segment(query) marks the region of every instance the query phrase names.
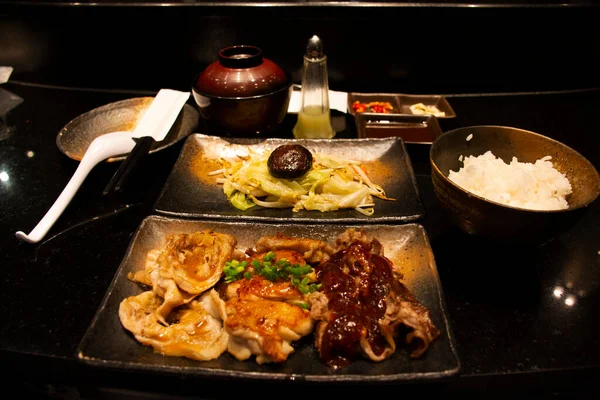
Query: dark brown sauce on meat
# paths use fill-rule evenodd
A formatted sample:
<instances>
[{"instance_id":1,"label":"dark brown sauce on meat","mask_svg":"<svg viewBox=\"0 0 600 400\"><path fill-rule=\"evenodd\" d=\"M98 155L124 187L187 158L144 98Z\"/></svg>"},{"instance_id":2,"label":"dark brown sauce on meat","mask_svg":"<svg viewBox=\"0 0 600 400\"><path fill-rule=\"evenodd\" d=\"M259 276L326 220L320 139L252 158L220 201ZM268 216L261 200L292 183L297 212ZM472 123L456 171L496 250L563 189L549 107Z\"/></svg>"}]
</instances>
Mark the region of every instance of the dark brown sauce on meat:
<instances>
[{"instance_id":1,"label":"dark brown sauce on meat","mask_svg":"<svg viewBox=\"0 0 600 400\"><path fill-rule=\"evenodd\" d=\"M385 349L387 342L380 329L378 322L386 314L386 298L390 289L390 284L394 279L390 263L386 258L370 253L370 244L355 242L348 247L338 252L318 269L318 277L322 284L322 291L328 298L331 317L322 336L320 355L323 361L332 368L344 367L361 354L360 339L365 337L375 354L380 355Z\"/></svg>"}]
</instances>

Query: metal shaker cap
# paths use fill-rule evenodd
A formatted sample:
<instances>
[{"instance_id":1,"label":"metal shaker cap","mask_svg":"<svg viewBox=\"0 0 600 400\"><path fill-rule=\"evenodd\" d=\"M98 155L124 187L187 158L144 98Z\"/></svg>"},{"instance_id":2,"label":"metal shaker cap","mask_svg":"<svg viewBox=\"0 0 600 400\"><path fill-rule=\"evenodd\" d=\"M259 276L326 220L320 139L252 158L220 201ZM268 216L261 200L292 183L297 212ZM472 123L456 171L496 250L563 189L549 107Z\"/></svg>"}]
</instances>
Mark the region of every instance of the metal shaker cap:
<instances>
[{"instance_id":1,"label":"metal shaker cap","mask_svg":"<svg viewBox=\"0 0 600 400\"><path fill-rule=\"evenodd\" d=\"M306 57L309 59L320 59L324 57L323 45L321 39L317 35L313 35L309 40L307 45L306 52Z\"/></svg>"}]
</instances>

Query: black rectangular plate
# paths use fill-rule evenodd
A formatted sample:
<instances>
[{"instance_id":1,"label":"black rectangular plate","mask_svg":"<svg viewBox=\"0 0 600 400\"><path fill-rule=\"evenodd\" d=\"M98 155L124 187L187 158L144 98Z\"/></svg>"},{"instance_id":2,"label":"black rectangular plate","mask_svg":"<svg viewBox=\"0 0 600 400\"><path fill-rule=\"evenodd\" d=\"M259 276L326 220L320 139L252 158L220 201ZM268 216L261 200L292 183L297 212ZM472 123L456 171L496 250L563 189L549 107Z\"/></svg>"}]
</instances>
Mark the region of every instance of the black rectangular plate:
<instances>
[{"instance_id":1,"label":"black rectangular plate","mask_svg":"<svg viewBox=\"0 0 600 400\"><path fill-rule=\"evenodd\" d=\"M135 372L150 372L188 376L251 380L331 382L412 382L442 380L455 376L461 370L445 308L444 298L433 254L425 231L421 224L383 225L356 225L375 237L382 243L385 256L398 266L404 276L403 282L416 298L430 310L430 317L441 333L420 359L411 360L406 350L399 348L390 359L377 363L366 360L356 361L349 366L335 371L328 368L318 358L312 342L312 335L306 337L284 363L259 365L253 360L239 361L227 353L212 361L197 361L180 357L164 356L154 352L152 348L141 344L121 325L118 315L119 304L126 297L139 294L144 290L128 279L126 274L143 268L147 251L164 245L165 235L169 233L190 233L203 229L212 229L216 231L235 235L240 249L252 247L260 236L281 233L330 241L351 225L278 225L247 222L199 221L151 216L144 220L135 234L122 262L108 290L77 351L78 358L83 362L91 365Z\"/></svg>"},{"instance_id":2,"label":"black rectangular plate","mask_svg":"<svg viewBox=\"0 0 600 400\"><path fill-rule=\"evenodd\" d=\"M393 222L411 222L424 217L425 210L421 202L411 161L401 138L355 139L256 139L224 138L199 134L194 134L187 139L180 155L154 207L157 213L173 217L203 219L249 220L275 222L370 223ZM384 200L374 197L375 213L370 217L351 209L324 212L302 210L294 213L291 209L278 209L255 207L245 211L238 210L230 204L223 192L222 185L216 184L216 177L207 173L220 167L217 161L220 156L233 156L237 154L247 154L249 147L254 151L265 151L287 143L297 143L307 147L312 153L321 152L344 159L360 161L367 170L370 179L384 188L386 195L395 200Z\"/></svg>"}]
</instances>

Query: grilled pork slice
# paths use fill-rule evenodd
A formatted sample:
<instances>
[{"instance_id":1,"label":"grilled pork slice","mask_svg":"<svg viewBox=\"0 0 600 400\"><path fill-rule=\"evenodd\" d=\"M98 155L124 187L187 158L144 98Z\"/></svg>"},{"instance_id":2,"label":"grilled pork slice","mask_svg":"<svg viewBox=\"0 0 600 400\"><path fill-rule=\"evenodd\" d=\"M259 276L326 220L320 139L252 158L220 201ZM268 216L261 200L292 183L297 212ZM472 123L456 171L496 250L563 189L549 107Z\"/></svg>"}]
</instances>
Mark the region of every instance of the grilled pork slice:
<instances>
[{"instance_id":1,"label":"grilled pork slice","mask_svg":"<svg viewBox=\"0 0 600 400\"><path fill-rule=\"evenodd\" d=\"M326 242L314 239L289 237L279 233L277 236L265 236L260 238L256 244L256 252L263 252L279 250L293 250L301 254L306 261L311 264L318 263L328 259L333 250Z\"/></svg>"},{"instance_id":2,"label":"grilled pork slice","mask_svg":"<svg viewBox=\"0 0 600 400\"><path fill-rule=\"evenodd\" d=\"M180 356L202 361L216 359L227 349L228 335L222 324L225 313L224 304L215 291L210 290L188 304L173 311L169 317L170 325L164 326L159 322L156 311L160 306L163 300L153 291L148 291L136 296L128 297L121 302L119 310L119 317L123 326L132 333L137 340L145 345L151 346L158 352L165 355Z\"/></svg>"},{"instance_id":3,"label":"grilled pork slice","mask_svg":"<svg viewBox=\"0 0 600 400\"><path fill-rule=\"evenodd\" d=\"M247 300L236 298L226 301L226 307L227 317L225 321L225 327L229 335L228 351L239 360L245 360L256 354L257 364L283 362L294 350L290 343L312 332L313 322L308 311L294 305L279 301L265 300Z\"/></svg>"},{"instance_id":4,"label":"grilled pork slice","mask_svg":"<svg viewBox=\"0 0 600 400\"><path fill-rule=\"evenodd\" d=\"M381 243L363 230L358 230L354 228L347 229L341 234L336 238L334 251L338 251L347 248L351 244L356 241L362 242L370 244L371 248L370 253L384 256L383 249Z\"/></svg>"},{"instance_id":5,"label":"grilled pork slice","mask_svg":"<svg viewBox=\"0 0 600 400\"><path fill-rule=\"evenodd\" d=\"M420 357L440 333L429 317L429 311L415 299L399 280L390 260L380 255L371 253L373 243L356 240L333 254L330 260L320 266L317 275L322 285L321 291L309 295L307 300L311 306L311 317L318 322L315 331L315 346L322 360L331 367L338 368L345 366L361 355L375 361L381 361L391 356L396 350L396 341L401 334L405 335L401 340L415 345L411 357Z\"/></svg>"},{"instance_id":6,"label":"grilled pork slice","mask_svg":"<svg viewBox=\"0 0 600 400\"><path fill-rule=\"evenodd\" d=\"M414 345L411 354L411 358L419 358L428 348L430 344L438 337L440 333L430 318L429 311L425 306L418 302L405 286L398 281L387 297L387 307L384 319L379 323L383 326L387 326L393 333L399 327L404 326L410 329L405 338L405 343Z\"/></svg>"}]
</instances>

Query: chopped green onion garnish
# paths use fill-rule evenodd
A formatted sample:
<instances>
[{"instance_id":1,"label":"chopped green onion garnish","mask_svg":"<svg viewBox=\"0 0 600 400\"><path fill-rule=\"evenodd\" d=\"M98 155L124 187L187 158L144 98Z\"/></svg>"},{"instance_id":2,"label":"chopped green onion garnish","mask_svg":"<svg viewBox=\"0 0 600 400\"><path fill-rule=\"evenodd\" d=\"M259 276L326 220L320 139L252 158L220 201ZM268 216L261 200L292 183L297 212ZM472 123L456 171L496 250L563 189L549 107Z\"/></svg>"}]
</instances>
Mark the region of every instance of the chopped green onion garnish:
<instances>
[{"instance_id":1,"label":"chopped green onion garnish","mask_svg":"<svg viewBox=\"0 0 600 400\"><path fill-rule=\"evenodd\" d=\"M276 255L273 251L269 251L263 258L264 261L271 261L275 260L276 256Z\"/></svg>"},{"instance_id":2,"label":"chopped green onion garnish","mask_svg":"<svg viewBox=\"0 0 600 400\"><path fill-rule=\"evenodd\" d=\"M255 259L250 263L254 271L245 271L248 265L247 261L232 260L225 263L224 272L226 284L242 278L249 280L255 275L262 276L271 281L282 280L289 280L291 284L304 294L315 292L321 288L321 284L310 283L310 279L307 275L314 271L310 265L290 264L286 257L276 260L276 256L275 252L271 251L264 255L262 261Z\"/></svg>"}]
</instances>

